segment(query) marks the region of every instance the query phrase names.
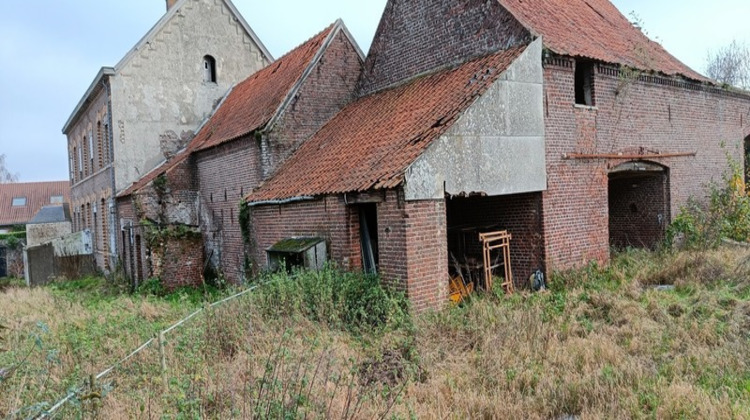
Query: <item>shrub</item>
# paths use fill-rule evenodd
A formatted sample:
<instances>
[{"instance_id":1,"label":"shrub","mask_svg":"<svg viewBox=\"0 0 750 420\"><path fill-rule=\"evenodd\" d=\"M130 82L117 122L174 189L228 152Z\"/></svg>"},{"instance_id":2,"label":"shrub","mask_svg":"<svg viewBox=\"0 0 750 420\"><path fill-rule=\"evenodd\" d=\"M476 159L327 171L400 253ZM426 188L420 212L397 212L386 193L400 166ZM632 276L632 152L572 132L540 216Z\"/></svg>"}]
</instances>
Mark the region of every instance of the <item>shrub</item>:
<instances>
[{"instance_id":1,"label":"shrub","mask_svg":"<svg viewBox=\"0 0 750 420\"><path fill-rule=\"evenodd\" d=\"M340 271L332 266L319 271L300 270L289 274L283 272L269 275L268 283L257 292L256 300L262 311L271 316L287 316L302 315L313 321L325 323L357 333L401 326L408 321L407 300L403 293L396 292L382 286L378 276Z\"/></svg>"},{"instance_id":2,"label":"shrub","mask_svg":"<svg viewBox=\"0 0 750 420\"><path fill-rule=\"evenodd\" d=\"M750 240L750 198L744 180L742 169L736 162L728 158L731 170L728 175L724 175L722 185L713 184L709 186L709 198L708 203L703 205L693 200L683 207L669 228L667 237L669 244L673 245L678 236L684 236L685 247L696 249L706 249L716 247L724 238L744 242Z\"/></svg>"}]
</instances>

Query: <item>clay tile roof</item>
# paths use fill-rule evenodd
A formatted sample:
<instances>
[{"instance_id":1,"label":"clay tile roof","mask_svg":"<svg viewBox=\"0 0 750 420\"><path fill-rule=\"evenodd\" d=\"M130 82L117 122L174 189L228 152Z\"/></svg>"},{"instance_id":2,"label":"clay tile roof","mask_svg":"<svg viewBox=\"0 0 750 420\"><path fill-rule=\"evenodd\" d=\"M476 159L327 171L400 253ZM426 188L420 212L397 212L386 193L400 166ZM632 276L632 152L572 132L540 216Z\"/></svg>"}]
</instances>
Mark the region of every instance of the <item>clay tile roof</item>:
<instances>
[{"instance_id":1,"label":"clay tile roof","mask_svg":"<svg viewBox=\"0 0 750 420\"><path fill-rule=\"evenodd\" d=\"M296 48L267 67L251 76L236 86L210 120L201 130L195 140L198 145L196 150L204 150L248 134L266 125L275 114L313 59L334 27L331 25L313 38Z\"/></svg>"},{"instance_id":2,"label":"clay tile roof","mask_svg":"<svg viewBox=\"0 0 750 420\"><path fill-rule=\"evenodd\" d=\"M117 196L124 197L130 195L144 187L160 175L169 171L189 157L194 152L209 149L246 135L265 126L279 110L290 92L303 75L305 70L312 62L314 58L338 23L334 23L323 31L277 60L267 67L255 73L234 87L185 149L172 158L148 173Z\"/></svg>"},{"instance_id":3,"label":"clay tile roof","mask_svg":"<svg viewBox=\"0 0 750 420\"><path fill-rule=\"evenodd\" d=\"M391 188L400 184L407 168L431 143L445 132L460 115L467 108L482 94L521 53L526 45L470 61L456 68L424 76L394 88L363 97L348 105L311 138L306 141L272 178L247 197L251 203L300 197Z\"/></svg>"},{"instance_id":4,"label":"clay tile roof","mask_svg":"<svg viewBox=\"0 0 750 420\"><path fill-rule=\"evenodd\" d=\"M62 196L65 203L70 203L70 193L71 189L69 180L52 182L14 183L0 184L0 226L5 226L22 224L26 224L45 206L50 206L52 196ZM20 198L25 197L26 201L24 206L13 206L12 202L14 198Z\"/></svg>"},{"instance_id":5,"label":"clay tile roof","mask_svg":"<svg viewBox=\"0 0 750 420\"><path fill-rule=\"evenodd\" d=\"M699 81L708 81L708 79L694 71L667 52L661 45L649 39L624 16L607 0L500 0L501 4L526 26L543 37L545 46L556 53L563 55L584 57L615 64L621 64L640 69L654 71L669 75L679 75Z\"/></svg>"}]
</instances>

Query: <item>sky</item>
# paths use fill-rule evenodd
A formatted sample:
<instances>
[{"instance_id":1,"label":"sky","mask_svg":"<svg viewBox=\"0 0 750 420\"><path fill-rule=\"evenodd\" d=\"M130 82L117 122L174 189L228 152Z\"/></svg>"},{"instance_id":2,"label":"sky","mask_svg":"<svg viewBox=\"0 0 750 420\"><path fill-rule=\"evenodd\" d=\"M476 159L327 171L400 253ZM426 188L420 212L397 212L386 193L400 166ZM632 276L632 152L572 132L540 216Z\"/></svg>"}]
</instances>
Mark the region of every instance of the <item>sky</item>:
<instances>
[{"instance_id":1,"label":"sky","mask_svg":"<svg viewBox=\"0 0 750 420\"><path fill-rule=\"evenodd\" d=\"M62 127L102 66L114 66L165 13L165 0L4 0L0 18L0 57L4 58L0 71L0 154L6 154L6 164L11 172L19 174L22 182L68 179L67 139L61 132ZM693 69L704 72L707 52L728 45L734 39L750 43L750 30L745 22L750 13L750 0L614 0L615 5L628 17L635 13L648 35ZM238 9L274 57L279 57L321 30L338 18L342 18L363 50L368 51L386 0L232 0Z\"/></svg>"}]
</instances>

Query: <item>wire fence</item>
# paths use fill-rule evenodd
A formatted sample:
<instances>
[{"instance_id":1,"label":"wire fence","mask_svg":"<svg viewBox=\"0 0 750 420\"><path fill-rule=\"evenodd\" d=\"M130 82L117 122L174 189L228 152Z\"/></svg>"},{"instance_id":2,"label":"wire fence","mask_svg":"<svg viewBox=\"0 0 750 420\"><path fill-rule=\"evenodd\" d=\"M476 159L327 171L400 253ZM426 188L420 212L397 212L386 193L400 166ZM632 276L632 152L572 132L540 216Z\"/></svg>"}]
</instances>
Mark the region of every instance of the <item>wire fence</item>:
<instances>
[{"instance_id":1,"label":"wire fence","mask_svg":"<svg viewBox=\"0 0 750 420\"><path fill-rule=\"evenodd\" d=\"M208 310L213 309L246 295L256 290L261 285L255 285L240 292L199 309L160 332L133 351L96 375L92 375L87 382L72 390L48 409L32 418L37 419L52 419L59 415L64 407L74 401L78 402L101 397L101 393L96 391L97 385L101 380L107 377L117 370L125 368L130 362L137 359L148 360L153 360L158 357L158 370L160 370L162 385L166 390L167 382L167 373L166 354L167 348L166 335L182 327L189 321ZM136 372L145 377L153 377L154 369L147 369L143 372Z\"/></svg>"}]
</instances>

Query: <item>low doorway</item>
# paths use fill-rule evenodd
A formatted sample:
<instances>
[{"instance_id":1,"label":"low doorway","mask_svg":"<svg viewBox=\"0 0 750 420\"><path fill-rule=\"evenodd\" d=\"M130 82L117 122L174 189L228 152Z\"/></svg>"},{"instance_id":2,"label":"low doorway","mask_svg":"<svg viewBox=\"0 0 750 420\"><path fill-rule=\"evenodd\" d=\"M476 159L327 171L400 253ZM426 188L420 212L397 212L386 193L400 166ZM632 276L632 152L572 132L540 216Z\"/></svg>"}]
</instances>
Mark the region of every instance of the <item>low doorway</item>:
<instances>
[{"instance_id":1,"label":"low doorway","mask_svg":"<svg viewBox=\"0 0 750 420\"><path fill-rule=\"evenodd\" d=\"M615 249L636 248L654 249L664 240L667 227L671 220L670 213L669 172L667 168L654 163L644 162L628 162L612 169L609 174L609 184L608 188L609 202L609 228L610 246Z\"/></svg>"}]
</instances>

